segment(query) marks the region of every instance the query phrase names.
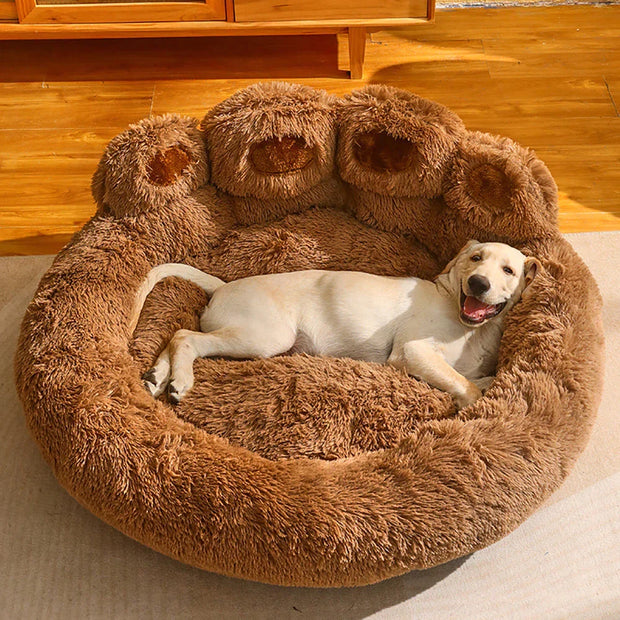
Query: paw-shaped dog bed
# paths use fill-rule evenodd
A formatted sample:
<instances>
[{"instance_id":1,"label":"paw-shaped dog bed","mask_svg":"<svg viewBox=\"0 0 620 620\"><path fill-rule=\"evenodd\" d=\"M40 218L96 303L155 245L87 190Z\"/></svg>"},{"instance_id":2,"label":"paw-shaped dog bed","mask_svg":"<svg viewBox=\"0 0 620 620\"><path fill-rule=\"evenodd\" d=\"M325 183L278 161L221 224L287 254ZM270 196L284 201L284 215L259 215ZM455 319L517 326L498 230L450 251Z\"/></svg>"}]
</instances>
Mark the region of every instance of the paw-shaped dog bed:
<instances>
[{"instance_id":1,"label":"paw-shaped dog bed","mask_svg":"<svg viewBox=\"0 0 620 620\"><path fill-rule=\"evenodd\" d=\"M536 154L507 139L471 131L446 107L393 88L372 85L340 99L307 87L276 83L250 86L210 110L202 122L174 115L145 119L111 141L92 180L98 213L56 258L26 312L16 360L16 379L30 429L61 484L91 512L142 543L192 565L228 575L284 585L323 586L362 585L451 560L497 541L530 515L563 480L586 441L600 397L602 372L601 299L591 274L558 231L556 186ZM194 365L196 384L178 407L150 397L140 378L178 328L196 329L206 297L193 283L172 279L159 284L148 299L135 333L129 333L129 319L138 287L153 266L167 262L184 262L226 280L257 274L315 268L434 278L469 238L509 243L540 260L544 269L507 317L495 380L482 399L458 412L449 396L390 367L350 360L293 355L261 360L200 359Z\"/></svg>"}]
</instances>

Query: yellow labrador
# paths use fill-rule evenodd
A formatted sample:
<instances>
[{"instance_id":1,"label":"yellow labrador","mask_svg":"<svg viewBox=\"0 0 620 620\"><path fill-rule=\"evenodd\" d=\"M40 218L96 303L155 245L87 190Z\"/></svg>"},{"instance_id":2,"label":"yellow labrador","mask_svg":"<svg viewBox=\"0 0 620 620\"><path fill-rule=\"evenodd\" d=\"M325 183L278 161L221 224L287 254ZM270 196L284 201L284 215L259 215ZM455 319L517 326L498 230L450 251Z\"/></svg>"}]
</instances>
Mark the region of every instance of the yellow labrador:
<instances>
[{"instance_id":1,"label":"yellow labrador","mask_svg":"<svg viewBox=\"0 0 620 620\"><path fill-rule=\"evenodd\" d=\"M289 352L302 352L314 355L340 357L390 364L451 394L460 408L477 400L492 380L502 331L503 316L516 303L539 269L538 261L505 244L478 242L472 239L433 282L412 277L385 277L365 273L311 270L249 277L227 283L187 265L170 263L155 267L140 288L131 325L135 327L145 299L157 282L171 275L190 280L205 290L211 298L201 317L201 332L180 329L143 379L147 388L155 398L167 388L170 399L177 404L193 385L193 362L197 357L266 358Z\"/></svg>"}]
</instances>

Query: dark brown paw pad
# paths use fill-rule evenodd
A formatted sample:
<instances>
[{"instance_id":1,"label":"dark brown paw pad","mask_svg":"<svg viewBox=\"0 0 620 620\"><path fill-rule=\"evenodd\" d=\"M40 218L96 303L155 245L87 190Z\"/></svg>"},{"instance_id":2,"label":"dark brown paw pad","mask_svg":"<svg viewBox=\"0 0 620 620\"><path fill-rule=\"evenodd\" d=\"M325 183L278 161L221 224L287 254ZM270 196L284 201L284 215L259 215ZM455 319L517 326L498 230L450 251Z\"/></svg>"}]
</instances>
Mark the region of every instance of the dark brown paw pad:
<instances>
[{"instance_id":1,"label":"dark brown paw pad","mask_svg":"<svg viewBox=\"0 0 620 620\"><path fill-rule=\"evenodd\" d=\"M302 137L294 136L284 136L280 138L273 138L250 145L249 158L251 163L257 171L267 174L282 174L299 171L307 167L314 158L313 150Z\"/></svg>"},{"instance_id":2,"label":"dark brown paw pad","mask_svg":"<svg viewBox=\"0 0 620 620\"><path fill-rule=\"evenodd\" d=\"M147 164L147 174L150 181L157 185L170 185L176 182L192 161L190 153L184 148L178 145L175 145L164 150L156 152Z\"/></svg>"},{"instance_id":3,"label":"dark brown paw pad","mask_svg":"<svg viewBox=\"0 0 620 620\"><path fill-rule=\"evenodd\" d=\"M418 165L420 160L418 149L414 143L406 139L391 136L387 133L378 131L360 132L354 136L353 151L356 159L363 166L374 171L382 173L397 173L412 169Z\"/></svg>"},{"instance_id":4,"label":"dark brown paw pad","mask_svg":"<svg viewBox=\"0 0 620 620\"><path fill-rule=\"evenodd\" d=\"M202 123L210 157L212 181L221 189L235 196L272 200L296 197L332 176L334 171L336 128L336 98L323 91L304 86L276 82L252 85L219 104L206 115Z\"/></svg>"},{"instance_id":5,"label":"dark brown paw pad","mask_svg":"<svg viewBox=\"0 0 620 620\"><path fill-rule=\"evenodd\" d=\"M195 189L205 184L208 180L207 158L204 142L195 119L172 114L142 120L114 138L109 144L101 159L92 181L92 192L101 212L113 213L116 217L130 216L159 207L188 195Z\"/></svg>"},{"instance_id":6,"label":"dark brown paw pad","mask_svg":"<svg viewBox=\"0 0 620 620\"><path fill-rule=\"evenodd\" d=\"M458 116L440 104L427 100L405 91L383 85L372 85L345 96L341 106L337 160L341 176L348 183L363 190L393 197L407 197L430 198L438 195L464 127Z\"/></svg>"},{"instance_id":7,"label":"dark brown paw pad","mask_svg":"<svg viewBox=\"0 0 620 620\"><path fill-rule=\"evenodd\" d=\"M557 232L557 188L549 171L531 150L522 147L510 139L497 137L473 131L460 144L451 175L447 179L444 195L448 207L454 210L469 223L479 227L482 231L507 240L519 241Z\"/></svg>"}]
</instances>

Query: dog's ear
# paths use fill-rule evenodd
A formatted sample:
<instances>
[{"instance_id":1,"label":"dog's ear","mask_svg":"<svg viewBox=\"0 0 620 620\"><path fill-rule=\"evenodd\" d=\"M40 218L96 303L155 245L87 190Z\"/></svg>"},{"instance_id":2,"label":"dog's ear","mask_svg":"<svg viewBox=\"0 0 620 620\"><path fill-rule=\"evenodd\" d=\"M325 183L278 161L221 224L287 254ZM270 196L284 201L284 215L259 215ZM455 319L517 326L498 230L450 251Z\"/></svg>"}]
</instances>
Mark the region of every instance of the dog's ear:
<instances>
[{"instance_id":1,"label":"dog's ear","mask_svg":"<svg viewBox=\"0 0 620 620\"><path fill-rule=\"evenodd\" d=\"M479 244L480 242L476 240L472 239L467 242L459 251L454 258L450 260L443 270L439 275L444 275L448 273L454 266L456 262L460 256L462 254L468 250L475 245Z\"/></svg>"},{"instance_id":2,"label":"dog's ear","mask_svg":"<svg viewBox=\"0 0 620 620\"><path fill-rule=\"evenodd\" d=\"M542 266L540 262L537 258L532 257L528 257L525 261L524 266L524 271L523 271L525 283L525 288L527 288L532 282L536 276L541 270Z\"/></svg>"}]
</instances>

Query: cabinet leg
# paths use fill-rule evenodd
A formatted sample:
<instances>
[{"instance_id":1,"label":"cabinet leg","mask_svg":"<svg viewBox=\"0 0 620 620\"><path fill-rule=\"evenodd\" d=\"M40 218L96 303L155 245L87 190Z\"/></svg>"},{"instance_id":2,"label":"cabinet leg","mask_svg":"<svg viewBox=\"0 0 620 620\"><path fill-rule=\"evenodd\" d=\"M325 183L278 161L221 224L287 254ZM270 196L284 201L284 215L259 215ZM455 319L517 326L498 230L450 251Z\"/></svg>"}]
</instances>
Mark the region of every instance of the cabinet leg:
<instances>
[{"instance_id":1,"label":"cabinet leg","mask_svg":"<svg viewBox=\"0 0 620 620\"><path fill-rule=\"evenodd\" d=\"M350 75L351 79L358 79L362 78L366 43L366 28L360 27L350 27L348 30L349 52L350 66Z\"/></svg>"}]
</instances>

